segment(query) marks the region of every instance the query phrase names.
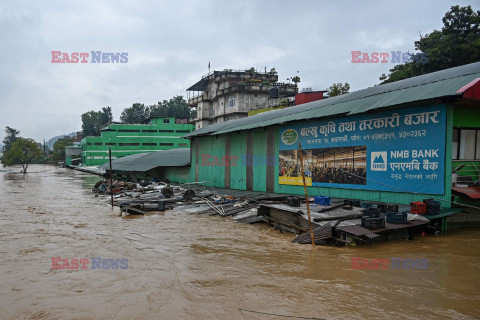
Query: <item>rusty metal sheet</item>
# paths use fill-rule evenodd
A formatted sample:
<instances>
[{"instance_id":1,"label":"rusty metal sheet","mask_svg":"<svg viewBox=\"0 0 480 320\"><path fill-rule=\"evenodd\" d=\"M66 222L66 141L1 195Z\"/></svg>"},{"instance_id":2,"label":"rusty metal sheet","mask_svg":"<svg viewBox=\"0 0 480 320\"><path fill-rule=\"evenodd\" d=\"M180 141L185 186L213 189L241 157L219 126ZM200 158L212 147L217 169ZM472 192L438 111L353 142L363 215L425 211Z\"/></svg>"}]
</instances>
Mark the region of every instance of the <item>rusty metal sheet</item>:
<instances>
[{"instance_id":1,"label":"rusty metal sheet","mask_svg":"<svg viewBox=\"0 0 480 320\"><path fill-rule=\"evenodd\" d=\"M426 225L430 222L426 221L418 220L412 220L405 224L396 224L386 223L384 228L373 229L369 229L365 228L360 225L356 225L342 226L337 227L337 230L352 234L356 236L363 236L374 233L377 234L387 232L393 230L407 229L419 226Z\"/></svg>"}]
</instances>

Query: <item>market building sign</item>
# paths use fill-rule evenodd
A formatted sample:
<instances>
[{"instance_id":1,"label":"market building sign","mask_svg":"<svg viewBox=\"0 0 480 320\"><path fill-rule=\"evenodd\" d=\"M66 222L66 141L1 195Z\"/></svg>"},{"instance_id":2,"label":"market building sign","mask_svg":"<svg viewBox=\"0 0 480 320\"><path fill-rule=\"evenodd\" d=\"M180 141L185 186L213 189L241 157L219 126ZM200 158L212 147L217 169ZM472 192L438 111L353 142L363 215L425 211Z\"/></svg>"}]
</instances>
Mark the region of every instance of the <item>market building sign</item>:
<instances>
[{"instance_id":1,"label":"market building sign","mask_svg":"<svg viewBox=\"0 0 480 320\"><path fill-rule=\"evenodd\" d=\"M302 185L298 147L299 142L307 153L304 155L307 185L312 186L404 192L412 192L432 194L444 194L446 107L442 105L408 109L323 121L286 126L280 128L279 155L279 183L287 185Z\"/></svg>"}]
</instances>

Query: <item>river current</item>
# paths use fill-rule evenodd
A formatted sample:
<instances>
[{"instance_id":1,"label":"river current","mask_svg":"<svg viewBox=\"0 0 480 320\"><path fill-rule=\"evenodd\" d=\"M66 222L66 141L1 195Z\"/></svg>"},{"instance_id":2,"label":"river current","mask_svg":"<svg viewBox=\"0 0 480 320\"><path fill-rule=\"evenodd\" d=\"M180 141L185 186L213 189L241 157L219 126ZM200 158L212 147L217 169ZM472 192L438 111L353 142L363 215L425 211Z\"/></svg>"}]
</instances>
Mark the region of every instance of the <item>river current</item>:
<instances>
[{"instance_id":1,"label":"river current","mask_svg":"<svg viewBox=\"0 0 480 320\"><path fill-rule=\"evenodd\" d=\"M111 209L104 197L96 197L90 190L99 177L84 173L46 165L30 165L28 175L19 174L17 168L7 168L14 172L0 172L0 319L279 319L283 318L257 312L292 316L328 319L480 319L480 229L454 229L443 237L419 237L413 241L390 242L363 247L315 247L289 243L295 235L276 231L264 225L243 225L226 218L192 214L178 210L170 210L162 214L133 217L120 217L117 209ZM352 260L355 256L367 259L417 259L427 261L427 268L417 269L352 269ZM52 269L52 256L64 259L90 259L86 269ZM93 268L92 259L126 259L123 268Z\"/></svg>"}]
</instances>

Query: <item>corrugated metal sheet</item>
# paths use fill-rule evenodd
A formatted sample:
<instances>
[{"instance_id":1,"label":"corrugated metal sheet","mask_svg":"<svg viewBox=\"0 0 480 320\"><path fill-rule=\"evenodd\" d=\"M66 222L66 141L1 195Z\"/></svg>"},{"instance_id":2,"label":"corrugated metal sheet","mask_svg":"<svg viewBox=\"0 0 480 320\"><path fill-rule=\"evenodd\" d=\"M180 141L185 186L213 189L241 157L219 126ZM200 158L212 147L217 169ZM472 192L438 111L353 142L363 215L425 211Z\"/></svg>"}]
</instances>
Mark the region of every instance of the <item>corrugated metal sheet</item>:
<instances>
[{"instance_id":1,"label":"corrugated metal sheet","mask_svg":"<svg viewBox=\"0 0 480 320\"><path fill-rule=\"evenodd\" d=\"M190 150L186 148L181 148L177 149L171 149L148 153L137 154L119 158L112 161L112 169L116 171L143 172L150 170L157 167L179 167L188 166L190 163ZM109 162L100 166L98 168L109 170Z\"/></svg>"},{"instance_id":2,"label":"corrugated metal sheet","mask_svg":"<svg viewBox=\"0 0 480 320\"><path fill-rule=\"evenodd\" d=\"M364 113L379 109L420 101L428 101L434 99L462 97L456 92L457 90L480 76L480 62L436 72L387 84L377 86L353 92L352 93L282 109L266 112L253 116L219 123L201 128L185 136L189 137L201 135L221 134L236 131L246 130L261 127L292 121L326 117L352 115Z\"/></svg>"}]
</instances>

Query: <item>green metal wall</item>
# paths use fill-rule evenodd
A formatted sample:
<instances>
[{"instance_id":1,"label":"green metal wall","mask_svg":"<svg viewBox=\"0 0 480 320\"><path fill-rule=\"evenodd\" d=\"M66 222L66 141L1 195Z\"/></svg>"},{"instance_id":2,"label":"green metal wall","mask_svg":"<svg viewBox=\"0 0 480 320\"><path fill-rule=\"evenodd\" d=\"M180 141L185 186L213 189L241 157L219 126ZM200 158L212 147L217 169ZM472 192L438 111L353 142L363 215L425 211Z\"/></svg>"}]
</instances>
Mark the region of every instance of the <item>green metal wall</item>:
<instances>
[{"instance_id":1,"label":"green metal wall","mask_svg":"<svg viewBox=\"0 0 480 320\"><path fill-rule=\"evenodd\" d=\"M101 136L83 138L81 142L82 150L82 164L88 166L94 166L103 164L107 162L109 158L108 153L109 147L112 151L112 160L124 156L141 153L177 148L190 148L190 140L181 138L178 138L194 130L194 125L175 123L175 118L156 118L151 120L150 124L112 124L105 128L101 132ZM159 144L163 143L172 144L167 146ZM123 144L139 144L137 145L121 145ZM164 120L169 123L163 123Z\"/></svg>"},{"instance_id":2,"label":"green metal wall","mask_svg":"<svg viewBox=\"0 0 480 320\"><path fill-rule=\"evenodd\" d=\"M225 166L220 165L222 156L225 156L225 136L209 136L201 139L199 149L198 158L198 180L195 176L195 164L192 163L193 178L190 172L191 182L200 181L209 181L208 184L217 187L224 187L225 171ZM219 164L213 165L217 160ZM211 165L205 165L207 164L213 164Z\"/></svg>"},{"instance_id":3,"label":"green metal wall","mask_svg":"<svg viewBox=\"0 0 480 320\"><path fill-rule=\"evenodd\" d=\"M164 177L169 180L181 183L186 183L191 181L190 178L190 167L168 167L170 168L165 168L164 173Z\"/></svg>"},{"instance_id":4,"label":"green metal wall","mask_svg":"<svg viewBox=\"0 0 480 320\"><path fill-rule=\"evenodd\" d=\"M476 128L480 128L480 108L476 107L468 107L456 106L454 112L454 117L453 126L455 127Z\"/></svg>"},{"instance_id":5,"label":"green metal wall","mask_svg":"<svg viewBox=\"0 0 480 320\"><path fill-rule=\"evenodd\" d=\"M253 190L266 192L266 157L265 159L266 151L267 140L266 133L267 131L263 129L258 129L253 131L253 155L252 159L253 173Z\"/></svg>"},{"instance_id":6,"label":"green metal wall","mask_svg":"<svg viewBox=\"0 0 480 320\"><path fill-rule=\"evenodd\" d=\"M441 205L449 208L451 197L452 141L453 117L453 106L447 106L447 116L445 164L445 194L432 196L424 194L415 194L396 192L361 190L334 188L308 187L309 196L322 195L332 197L407 204L413 201L421 201L427 197L432 197L445 200ZM214 180L213 185L217 187L225 187L225 166L219 165L202 166L202 154L207 154L221 158L225 153L226 135L220 136L206 136L194 137L192 143L198 143L198 155L195 147L192 147L192 162L189 175L189 181L207 181ZM262 128L253 130L253 191L266 191L267 153L267 131ZM237 132L230 135L231 143L230 156L238 156L237 166L230 167L230 188L235 189L246 190L247 167L246 162L246 132ZM278 184L279 160L279 128L278 125L275 129L275 154L274 192L279 193L304 195L303 186L284 185ZM169 174L170 181L177 181L174 173ZM196 174L196 160L198 156L198 178Z\"/></svg>"}]
</instances>

